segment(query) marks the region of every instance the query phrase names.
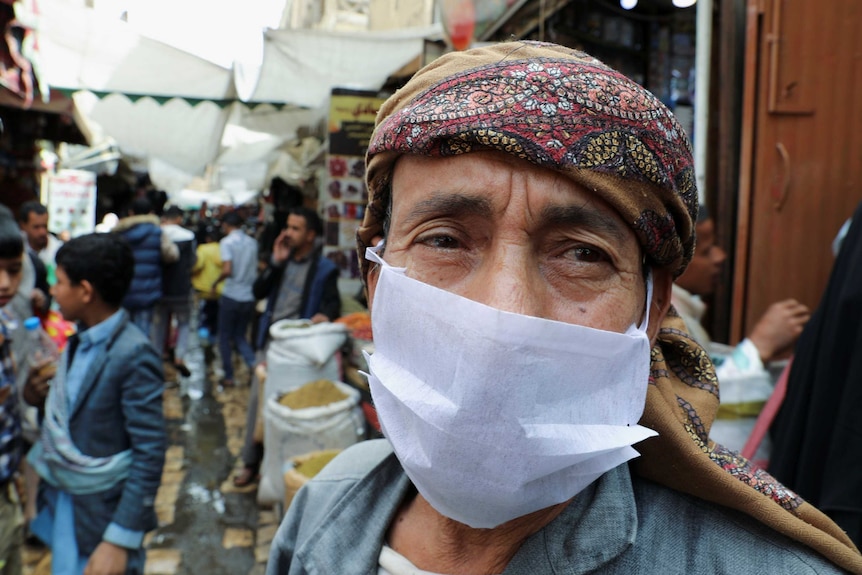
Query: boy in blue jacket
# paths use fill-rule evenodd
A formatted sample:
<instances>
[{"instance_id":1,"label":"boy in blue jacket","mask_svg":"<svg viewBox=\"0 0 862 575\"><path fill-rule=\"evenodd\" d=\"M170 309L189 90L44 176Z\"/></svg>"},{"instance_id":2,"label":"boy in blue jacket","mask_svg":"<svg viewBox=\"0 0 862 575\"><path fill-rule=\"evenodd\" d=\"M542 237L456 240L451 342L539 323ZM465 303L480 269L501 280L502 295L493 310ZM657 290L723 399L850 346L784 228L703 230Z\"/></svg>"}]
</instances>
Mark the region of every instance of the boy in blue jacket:
<instances>
[{"instance_id":1,"label":"boy in blue jacket","mask_svg":"<svg viewBox=\"0 0 862 575\"><path fill-rule=\"evenodd\" d=\"M67 344L45 402L45 415L41 438L28 457L43 480L39 500L39 512L30 529L52 547L52 574L128 574L142 574L145 556L141 545L145 532L158 526L153 504L160 481L166 446L162 399L164 379L160 359L146 336L129 321L128 313L120 307L133 276L134 260L128 244L115 235L93 234L69 240L57 253L57 282L51 291L65 318L79 323L80 331Z\"/></svg>"}]
</instances>

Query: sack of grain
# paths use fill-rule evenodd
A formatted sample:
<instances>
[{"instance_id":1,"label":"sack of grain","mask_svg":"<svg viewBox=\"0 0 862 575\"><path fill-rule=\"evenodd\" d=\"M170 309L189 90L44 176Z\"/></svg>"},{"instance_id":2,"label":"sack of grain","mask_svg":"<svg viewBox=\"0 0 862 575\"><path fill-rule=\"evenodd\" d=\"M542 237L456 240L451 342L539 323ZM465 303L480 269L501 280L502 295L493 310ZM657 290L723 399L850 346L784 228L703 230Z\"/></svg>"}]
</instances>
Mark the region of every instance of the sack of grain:
<instances>
[{"instance_id":1,"label":"sack of grain","mask_svg":"<svg viewBox=\"0 0 862 575\"><path fill-rule=\"evenodd\" d=\"M317 451L293 457L290 460L291 466L284 474L284 485L285 491L284 508L285 512L289 507L294 496L301 487L312 478L342 450L336 449L334 450L325 450Z\"/></svg>"},{"instance_id":2,"label":"sack of grain","mask_svg":"<svg viewBox=\"0 0 862 575\"><path fill-rule=\"evenodd\" d=\"M359 392L345 383L327 380L315 380L288 393L270 397L264 405L264 456L258 493L258 502L262 504L273 504L284 499L284 486L283 475L291 457L319 450L343 449L365 438L365 420L359 404L360 398Z\"/></svg>"}]
</instances>

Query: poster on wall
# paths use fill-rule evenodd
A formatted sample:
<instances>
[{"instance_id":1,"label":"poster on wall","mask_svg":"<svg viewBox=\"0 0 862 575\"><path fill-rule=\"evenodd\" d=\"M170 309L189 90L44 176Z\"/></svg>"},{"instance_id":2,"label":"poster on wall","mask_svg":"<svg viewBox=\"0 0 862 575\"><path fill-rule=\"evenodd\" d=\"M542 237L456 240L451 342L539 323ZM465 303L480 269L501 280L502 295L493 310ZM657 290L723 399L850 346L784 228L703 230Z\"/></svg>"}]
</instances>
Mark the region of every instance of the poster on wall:
<instances>
[{"instance_id":1,"label":"poster on wall","mask_svg":"<svg viewBox=\"0 0 862 575\"><path fill-rule=\"evenodd\" d=\"M49 231L58 235L67 231L72 238L95 231L96 215L96 176L93 172L78 170L61 170L48 176L48 191Z\"/></svg>"},{"instance_id":2,"label":"poster on wall","mask_svg":"<svg viewBox=\"0 0 862 575\"><path fill-rule=\"evenodd\" d=\"M359 269L355 238L356 231L362 220L368 197L365 181L365 155L374 126L376 114L384 99L377 97L378 93L334 88L332 92L328 125L329 135L329 147L327 157L327 172L328 180L321 196L321 206L325 229L325 243L324 254L339 265L341 278L359 278Z\"/></svg>"}]
</instances>

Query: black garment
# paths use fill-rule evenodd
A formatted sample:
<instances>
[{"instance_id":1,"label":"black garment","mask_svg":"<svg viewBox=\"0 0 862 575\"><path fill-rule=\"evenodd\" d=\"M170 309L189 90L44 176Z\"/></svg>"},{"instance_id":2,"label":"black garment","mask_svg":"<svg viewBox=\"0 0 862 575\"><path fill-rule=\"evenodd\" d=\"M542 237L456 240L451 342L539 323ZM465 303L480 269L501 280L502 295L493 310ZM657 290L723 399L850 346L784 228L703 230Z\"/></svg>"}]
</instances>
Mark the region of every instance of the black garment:
<instances>
[{"instance_id":1,"label":"black garment","mask_svg":"<svg viewBox=\"0 0 862 575\"><path fill-rule=\"evenodd\" d=\"M780 481L826 513L847 532L857 546L862 544L862 407L862 203L857 208L850 228L833 267L827 287L819 306L806 326L798 342L788 381L787 395L771 427L773 442L769 471Z\"/></svg>"},{"instance_id":2,"label":"black garment","mask_svg":"<svg viewBox=\"0 0 862 575\"><path fill-rule=\"evenodd\" d=\"M42 261L34 252L27 250L28 255L33 265L35 276L35 288L40 289L45 296L45 303L43 309L33 311L40 315L47 313L50 307L52 298L50 292L50 286L48 282L48 274L46 265Z\"/></svg>"},{"instance_id":3,"label":"black garment","mask_svg":"<svg viewBox=\"0 0 862 575\"><path fill-rule=\"evenodd\" d=\"M162 291L164 299L189 299L191 290L192 269L196 259L196 250L195 235L190 231L176 226L172 228L166 227L162 230L177 246L179 253L179 259L175 262L163 265L162 276Z\"/></svg>"}]
</instances>

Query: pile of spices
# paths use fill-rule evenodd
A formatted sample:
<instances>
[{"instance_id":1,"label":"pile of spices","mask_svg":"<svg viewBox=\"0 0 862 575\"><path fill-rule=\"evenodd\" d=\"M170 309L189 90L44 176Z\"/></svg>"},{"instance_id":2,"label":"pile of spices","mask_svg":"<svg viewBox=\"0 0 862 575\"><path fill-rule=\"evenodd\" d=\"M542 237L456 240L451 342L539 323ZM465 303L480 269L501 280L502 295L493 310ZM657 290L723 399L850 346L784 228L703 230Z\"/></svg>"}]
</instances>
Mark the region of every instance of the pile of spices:
<instances>
[{"instance_id":1,"label":"pile of spices","mask_svg":"<svg viewBox=\"0 0 862 575\"><path fill-rule=\"evenodd\" d=\"M325 379L321 379L307 383L300 387L283 395L278 401L282 405L295 410L313 407L320 407L346 399L348 396L337 387L334 382Z\"/></svg>"}]
</instances>

